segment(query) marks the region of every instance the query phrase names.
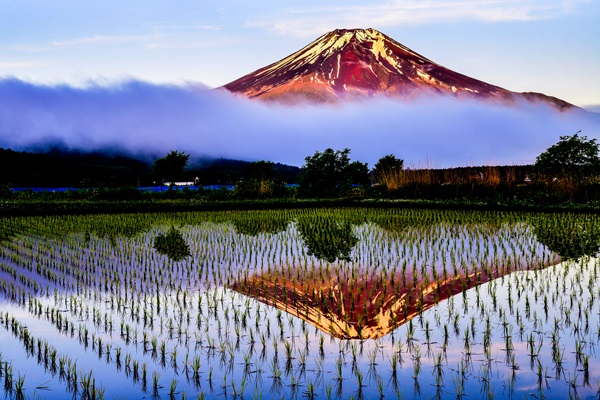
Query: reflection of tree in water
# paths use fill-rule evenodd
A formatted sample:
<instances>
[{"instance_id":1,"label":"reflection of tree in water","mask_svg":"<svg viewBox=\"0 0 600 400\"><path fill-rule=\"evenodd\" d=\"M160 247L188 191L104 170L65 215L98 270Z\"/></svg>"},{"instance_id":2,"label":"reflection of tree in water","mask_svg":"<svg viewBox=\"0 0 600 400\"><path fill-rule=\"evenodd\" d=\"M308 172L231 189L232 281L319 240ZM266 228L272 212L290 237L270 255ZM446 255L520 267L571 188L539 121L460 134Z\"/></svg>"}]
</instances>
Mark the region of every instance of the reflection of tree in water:
<instances>
[{"instance_id":1,"label":"reflection of tree in water","mask_svg":"<svg viewBox=\"0 0 600 400\"><path fill-rule=\"evenodd\" d=\"M367 221L373 223L391 233L395 233L403 235L408 231L414 229L422 230L431 228L443 223L455 226L484 226L492 230L499 230L502 226L502 220L497 213L462 211L418 210L399 210L394 213L375 213L367 218Z\"/></svg>"},{"instance_id":2,"label":"reflection of tree in water","mask_svg":"<svg viewBox=\"0 0 600 400\"><path fill-rule=\"evenodd\" d=\"M82 221L81 228L84 229L86 242L93 236L100 238L107 238L109 242L112 246L116 246L117 238L131 238L148 231L151 227L151 223L149 221L145 221L138 219L122 219L114 217L106 218L105 216L104 221L100 219L96 220L96 219L86 221Z\"/></svg>"},{"instance_id":3,"label":"reflection of tree in water","mask_svg":"<svg viewBox=\"0 0 600 400\"><path fill-rule=\"evenodd\" d=\"M350 254L359 239L353 235L352 225L350 221L333 218L325 218L306 217L298 219L297 226L308 250L308 254L332 263L337 259L351 261Z\"/></svg>"},{"instance_id":4,"label":"reflection of tree in water","mask_svg":"<svg viewBox=\"0 0 600 400\"><path fill-rule=\"evenodd\" d=\"M374 223L387 231L400 234L405 233L408 229L416 227L422 227L427 221L414 221L410 218L402 215L390 217L386 215L381 216L376 216L369 219L373 223Z\"/></svg>"},{"instance_id":5,"label":"reflection of tree in water","mask_svg":"<svg viewBox=\"0 0 600 400\"><path fill-rule=\"evenodd\" d=\"M147 232L151 228L151 224L147 221L135 220L128 220L122 221L115 218L107 219L110 222L106 223L91 224L87 231L89 231L98 237L108 237L112 242L119 237L125 237L129 238L134 237L141 233Z\"/></svg>"},{"instance_id":6,"label":"reflection of tree in water","mask_svg":"<svg viewBox=\"0 0 600 400\"><path fill-rule=\"evenodd\" d=\"M160 234L155 238L154 245L154 249L158 251L160 254L167 255L172 261L180 261L191 255L189 246L185 241L181 233L173 227L165 234Z\"/></svg>"},{"instance_id":7,"label":"reflection of tree in water","mask_svg":"<svg viewBox=\"0 0 600 400\"><path fill-rule=\"evenodd\" d=\"M586 256L597 256L600 252L600 225L595 218L576 218L558 215L553 218L541 218L533 222L534 232L538 241L565 259L576 259Z\"/></svg>"},{"instance_id":8,"label":"reflection of tree in water","mask_svg":"<svg viewBox=\"0 0 600 400\"><path fill-rule=\"evenodd\" d=\"M59 221L53 217L28 217L0 218L0 242L7 242L18 236L30 236L59 239L74 234L83 234L84 242L88 243L92 237L107 239L111 245L115 246L117 238L121 237L130 238L149 230L152 225L151 217L135 218L131 216L111 215L87 215L85 216L69 216L61 217Z\"/></svg>"},{"instance_id":9,"label":"reflection of tree in water","mask_svg":"<svg viewBox=\"0 0 600 400\"><path fill-rule=\"evenodd\" d=\"M231 221L234 225L237 233L255 236L261 233L268 233L273 234L285 230L289 222L289 219L281 216L270 217L262 214L257 214L255 215L241 215L237 218L232 218Z\"/></svg>"},{"instance_id":10,"label":"reflection of tree in water","mask_svg":"<svg viewBox=\"0 0 600 400\"><path fill-rule=\"evenodd\" d=\"M12 223L8 220L0 219L0 242L9 241L15 236L20 233L24 231L20 226Z\"/></svg>"},{"instance_id":11,"label":"reflection of tree in water","mask_svg":"<svg viewBox=\"0 0 600 400\"><path fill-rule=\"evenodd\" d=\"M0 242L9 242L19 236L55 236L59 233L54 230L49 228L44 224L31 225L27 223L27 217L23 218L13 218L15 219L7 218L0 218Z\"/></svg>"}]
</instances>

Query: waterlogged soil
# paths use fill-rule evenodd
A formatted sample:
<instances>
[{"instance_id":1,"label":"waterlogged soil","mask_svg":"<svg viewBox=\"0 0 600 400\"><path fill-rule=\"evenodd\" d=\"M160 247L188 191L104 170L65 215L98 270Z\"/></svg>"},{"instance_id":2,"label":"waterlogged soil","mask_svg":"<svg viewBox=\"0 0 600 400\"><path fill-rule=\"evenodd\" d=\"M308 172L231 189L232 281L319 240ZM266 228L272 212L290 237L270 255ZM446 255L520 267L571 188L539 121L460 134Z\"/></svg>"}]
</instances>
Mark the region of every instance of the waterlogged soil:
<instances>
[{"instance_id":1,"label":"waterlogged soil","mask_svg":"<svg viewBox=\"0 0 600 400\"><path fill-rule=\"evenodd\" d=\"M600 337L598 273L598 216L401 210L343 210L317 210L24 218L0 219L0 393L7 398L264 398L494 398L587 398L597 396L600 379L600 361L595 351Z\"/></svg>"}]
</instances>

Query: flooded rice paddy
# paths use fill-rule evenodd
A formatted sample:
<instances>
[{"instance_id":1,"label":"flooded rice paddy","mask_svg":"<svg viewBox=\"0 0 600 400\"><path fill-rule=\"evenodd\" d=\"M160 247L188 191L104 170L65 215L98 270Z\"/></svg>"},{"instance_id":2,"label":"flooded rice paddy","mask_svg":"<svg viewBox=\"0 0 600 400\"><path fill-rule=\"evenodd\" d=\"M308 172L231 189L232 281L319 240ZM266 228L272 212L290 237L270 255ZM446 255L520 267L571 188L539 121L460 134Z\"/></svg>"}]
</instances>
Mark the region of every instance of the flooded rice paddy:
<instances>
[{"instance_id":1,"label":"flooded rice paddy","mask_svg":"<svg viewBox=\"0 0 600 400\"><path fill-rule=\"evenodd\" d=\"M600 359L595 351L600 339L599 275L600 219L597 215L365 209L306 210L0 218L0 395L12 399L92 399L151 398L172 399L233 398L246 399L503 398L553 399L598 397L600 386Z\"/></svg>"}]
</instances>

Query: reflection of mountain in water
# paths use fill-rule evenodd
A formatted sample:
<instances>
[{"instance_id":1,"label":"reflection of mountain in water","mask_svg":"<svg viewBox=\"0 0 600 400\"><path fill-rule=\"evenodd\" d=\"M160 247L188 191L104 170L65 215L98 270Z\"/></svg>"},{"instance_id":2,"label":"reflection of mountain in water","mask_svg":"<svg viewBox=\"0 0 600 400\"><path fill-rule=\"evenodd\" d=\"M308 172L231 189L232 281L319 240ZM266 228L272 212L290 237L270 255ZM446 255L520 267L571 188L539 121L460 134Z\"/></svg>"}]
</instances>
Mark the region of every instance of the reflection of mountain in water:
<instances>
[{"instance_id":1,"label":"reflection of mountain in water","mask_svg":"<svg viewBox=\"0 0 600 400\"><path fill-rule=\"evenodd\" d=\"M477 224L476 228L442 224L429 226L424 230L410 228L410 224L402 224L399 232L389 233L369 224L352 227L347 221L322 220L315 224L299 218L297 226L306 245L307 253L322 261L302 264L286 264L239 279L230 286L233 290L259 300L307 321L323 331L339 338L350 339L375 339L383 336L439 302L476 286L519 270L532 270L556 263L559 258L543 250L526 224L506 226ZM370 258L375 253L386 258L387 268L380 258Z\"/></svg>"},{"instance_id":2,"label":"reflection of mountain in water","mask_svg":"<svg viewBox=\"0 0 600 400\"><path fill-rule=\"evenodd\" d=\"M476 271L459 270L455 273L448 271L423 275L415 270L390 276L360 272L350 273L335 269L314 271L307 274L297 269L293 270L286 269L268 274L256 275L233 284L232 289L240 293L250 296L307 321L319 329L336 337L346 339L376 339L386 335L396 328L439 302L476 286L518 270L529 269L523 265L517 266L509 263L510 267L489 267Z\"/></svg>"}]
</instances>

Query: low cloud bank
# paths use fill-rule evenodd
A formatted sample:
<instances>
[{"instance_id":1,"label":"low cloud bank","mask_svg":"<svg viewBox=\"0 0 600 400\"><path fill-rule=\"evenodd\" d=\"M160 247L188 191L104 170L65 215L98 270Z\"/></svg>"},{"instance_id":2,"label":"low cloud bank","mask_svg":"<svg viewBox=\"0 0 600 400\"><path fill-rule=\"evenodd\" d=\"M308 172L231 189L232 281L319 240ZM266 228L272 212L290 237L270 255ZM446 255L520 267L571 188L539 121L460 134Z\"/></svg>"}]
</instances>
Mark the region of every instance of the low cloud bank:
<instances>
[{"instance_id":1,"label":"low cloud bank","mask_svg":"<svg viewBox=\"0 0 600 400\"><path fill-rule=\"evenodd\" d=\"M596 113L600 113L600 105L587 105L583 107L585 110Z\"/></svg>"},{"instance_id":2,"label":"low cloud bank","mask_svg":"<svg viewBox=\"0 0 600 400\"><path fill-rule=\"evenodd\" d=\"M102 86L94 85L82 88L36 85L14 79L2 79L0 83L0 147L27 150L60 143L71 149L90 150L116 148L137 154L146 153L162 154L175 148L196 156L223 157L250 160L268 160L302 166L305 157L328 147L336 149L351 148L351 159L368 162L371 167L381 156L392 153L405 160L406 165L440 167L491 164L519 164L532 163L538 154L557 141L561 135L570 135L582 129L582 135L600 139L600 115L582 112L558 112L546 105L526 103L508 106L447 98L422 98L411 102L383 99L332 105L303 105L287 106L267 104L238 97L221 90L210 90L200 86L166 86L134 81Z\"/></svg>"}]
</instances>

